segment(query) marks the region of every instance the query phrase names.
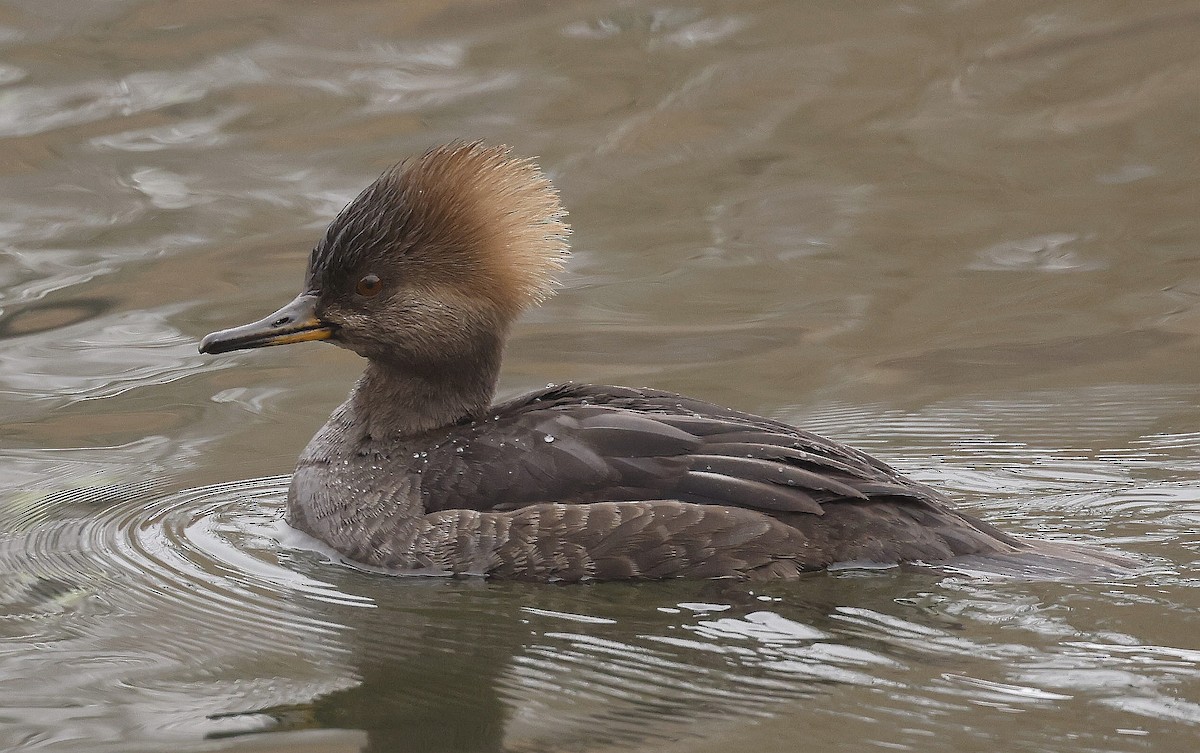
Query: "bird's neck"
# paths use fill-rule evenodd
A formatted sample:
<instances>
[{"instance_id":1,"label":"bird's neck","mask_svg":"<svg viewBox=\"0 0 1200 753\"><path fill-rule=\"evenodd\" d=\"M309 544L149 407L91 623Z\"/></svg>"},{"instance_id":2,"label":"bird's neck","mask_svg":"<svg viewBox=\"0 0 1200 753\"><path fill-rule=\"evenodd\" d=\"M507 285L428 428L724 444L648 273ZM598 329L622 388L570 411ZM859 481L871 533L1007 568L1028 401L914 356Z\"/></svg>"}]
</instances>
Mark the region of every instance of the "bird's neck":
<instances>
[{"instance_id":1,"label":"bird's neck","mask_svg":"<svg viewBox=\"0 0 1200 753\"><path fill-rule=\"evenodd\" d=\"M349 403L355 417L361 422L370 440L382 440L414 436L455 423L465 418L478 418L486 413L493 395L501 361L501 343L496 343L495 347L482 349L466 361L423 368L372 360L350 395Z\"/></svg>"}]
</instances>

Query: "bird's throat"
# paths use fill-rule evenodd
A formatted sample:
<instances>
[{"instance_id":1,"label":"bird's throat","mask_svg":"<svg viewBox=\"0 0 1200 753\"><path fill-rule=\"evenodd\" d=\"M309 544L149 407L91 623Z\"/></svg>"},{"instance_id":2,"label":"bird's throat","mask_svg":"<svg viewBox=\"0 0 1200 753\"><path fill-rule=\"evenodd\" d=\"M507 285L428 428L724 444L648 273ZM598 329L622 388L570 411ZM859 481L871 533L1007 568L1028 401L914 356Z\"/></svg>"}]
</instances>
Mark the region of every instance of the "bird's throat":
<instances>
[{"instance_id":1,"label":"bird's throat","mask_svg":"<svg viewBox=\"0 0 1200 753\"><path fill-rule=\"evenodd\" d=\"M491 403L499 370L501 355L498 347L493 350L481 351L466 362L457 362L434 368L414 368L371 361L351 394L350 401L354 415L362 422L369 438L375 440L415 436L468 419L483 417Z\"/></svg>"}]
</instances>

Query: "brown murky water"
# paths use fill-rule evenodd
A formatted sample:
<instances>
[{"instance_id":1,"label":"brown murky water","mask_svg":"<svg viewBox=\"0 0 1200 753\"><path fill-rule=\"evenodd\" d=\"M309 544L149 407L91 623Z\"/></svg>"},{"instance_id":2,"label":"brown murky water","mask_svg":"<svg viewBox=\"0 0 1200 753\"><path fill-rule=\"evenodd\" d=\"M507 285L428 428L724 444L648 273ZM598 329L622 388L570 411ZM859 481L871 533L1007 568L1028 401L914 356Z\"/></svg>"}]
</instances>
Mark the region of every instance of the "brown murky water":
<instances>
[{"instance_id":1,"label":"brown murky water","mask_svg":"<svg viewBox=\"0 0 1200 753\"><path fill-rule=\"evenodd\" d=\"M1200 57L1200 9L1195 2L561 2L22 1L0 5L0 749L71 751L754 751L1192 751L1200 738ZM664 387L793 421L877 453L1010 531L1100 543L1146 559L1147 573L1110 584L1026 582L915 572L844 572L764 587L725 582L559 587L383 577L331 562L287 533L278 520L291 461L361 368L352 354L319 345L201 358L195 346L204 332L258 318L295 293L309 248L327 219L388 163L453 138L486 138L541 157L573 215L575 255L560 296L525 319L514 334L502 388L507 393L566 378Z\"/></svg>"}]
</instances>

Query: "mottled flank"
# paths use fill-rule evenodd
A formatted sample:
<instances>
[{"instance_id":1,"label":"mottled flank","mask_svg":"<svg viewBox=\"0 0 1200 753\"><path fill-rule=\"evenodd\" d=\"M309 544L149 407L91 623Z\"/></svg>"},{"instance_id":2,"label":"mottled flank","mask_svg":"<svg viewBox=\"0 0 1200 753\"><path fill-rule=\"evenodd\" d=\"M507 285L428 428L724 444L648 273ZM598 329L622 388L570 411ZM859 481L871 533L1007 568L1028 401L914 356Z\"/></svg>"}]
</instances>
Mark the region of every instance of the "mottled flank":
<instances>
[{"instance_id":1,"label":"mottled flank","mask_svg":"<svg viewBox=\"0 0 1200 753\"><path fill-rule=\"evenodd\" d=\"M311 256L307 294L257 323L208 336L202 346L211 353L322 338L351 349L369 359L364 376L301 455L288 496L288 521L356 561L397 570L563 581L681 577L787 578L842 562L889 563L995 557L1014 567L1034 556L1041 567L1065 562L1119 565L1119 558L1078 558L1068 549L1042 550L953 509L942 496L862 452L776 421L658 390L571 384L548 388L500 405L491 404L508 325L523 308L545 297L564 258L566 229L554 189L531 162L510 158L505 148L458 144L436 149L381 176L336 218Z\"/></svg>"}]
</instances>

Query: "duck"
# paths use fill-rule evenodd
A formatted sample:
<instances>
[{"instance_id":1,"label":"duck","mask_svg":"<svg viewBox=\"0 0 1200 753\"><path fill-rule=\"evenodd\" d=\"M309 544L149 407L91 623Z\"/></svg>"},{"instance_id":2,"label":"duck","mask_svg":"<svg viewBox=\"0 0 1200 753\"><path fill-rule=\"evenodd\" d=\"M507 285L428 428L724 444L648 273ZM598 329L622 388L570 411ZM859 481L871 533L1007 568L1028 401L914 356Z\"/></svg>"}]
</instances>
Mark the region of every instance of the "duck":
<instances>
[{"instance_id":1,"label":"duck","mask_svg":"<svg viewBox=\"0 0 1200 753\"><path fill-rule=\"evenodd\" d=\"M457 142L434 148L385 171L335 217L310 254L302 293L260 321L206 335L198 348L208 354L316 341L339 345L367 359L363 375L300 454L286 497L286 523L361 566L393 572L563 582L686 578L792 579L836 566L950 562L971 557L1012 557L1037 547L953 507L945 496L860 450L776 420L662 390L579 383L553 384L505 401L493 403L506 337L521 312L551 296L567 256L569 228L556 189L533 160L516 157L504 146Z\"/></svg>"}]
</instances>

